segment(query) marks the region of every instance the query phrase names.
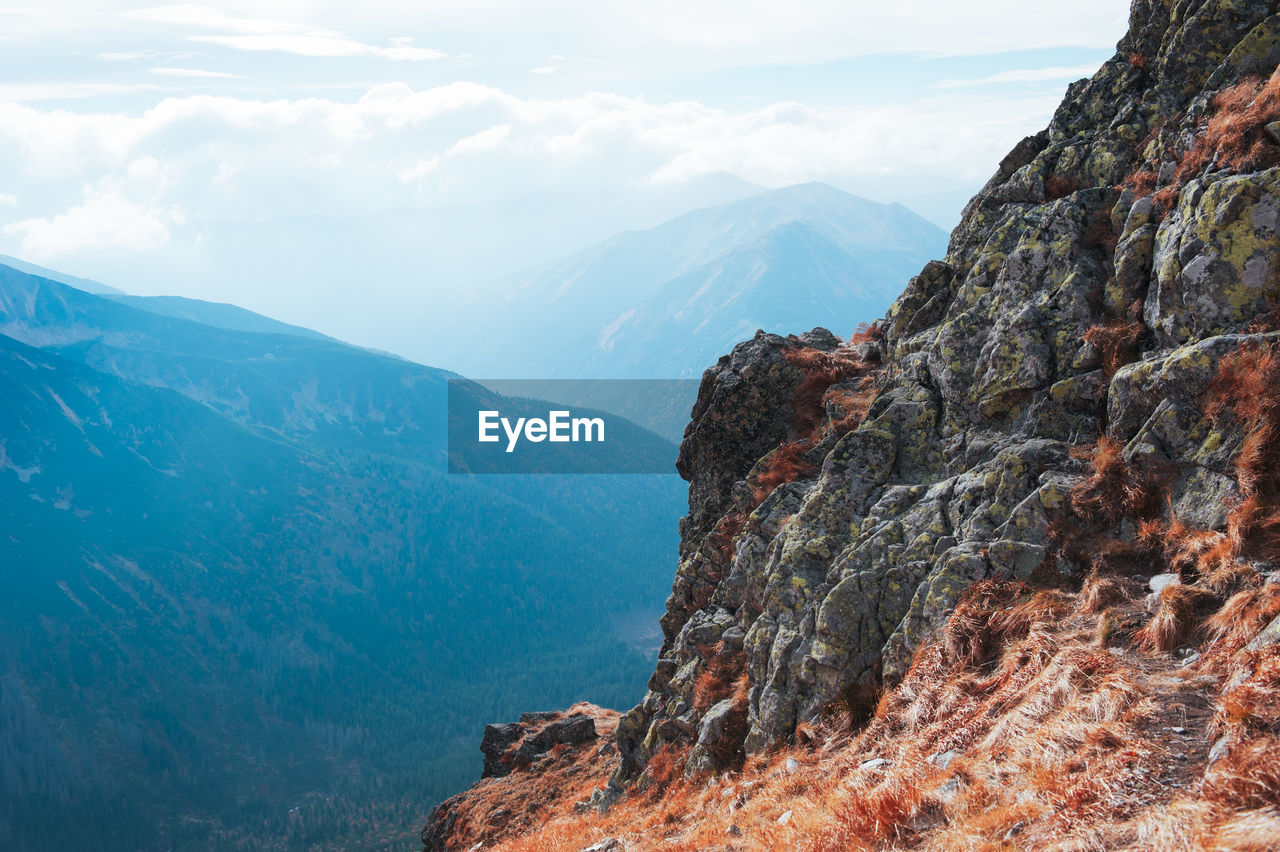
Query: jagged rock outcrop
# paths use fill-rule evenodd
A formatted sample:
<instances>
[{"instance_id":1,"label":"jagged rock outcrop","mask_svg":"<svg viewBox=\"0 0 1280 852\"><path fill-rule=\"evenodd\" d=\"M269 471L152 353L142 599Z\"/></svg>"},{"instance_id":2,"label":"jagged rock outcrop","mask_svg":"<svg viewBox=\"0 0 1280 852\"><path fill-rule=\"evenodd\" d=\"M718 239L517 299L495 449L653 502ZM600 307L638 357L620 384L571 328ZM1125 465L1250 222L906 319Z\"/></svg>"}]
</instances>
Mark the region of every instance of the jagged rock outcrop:
<instances>
[{"instance_id":1,"label":"jagged rock outcrop","mask_svg":"<svg viewBox=\"0 0 1280 852\"><path fill-rule=\"evenodd\" d=\"M485 759L482 780L474 787L435 806L421 835L426 852L440 852L473 846L474 841L463 843L461 839L480 835L491 840L527 830L537 822L539 810L557 808L572 800L574 784L604 754L612 754L611 744L598 745L597 740L612 735L618 714L583 702L565 711L523 713L517 722L487 725L480 746Z\"/></svg>"},{"instance_id":2,"label":"jagged rock outcrop","mask_svg":"<svg viewBox=\"0 0 1280 852\"><path fill-rule=\"evenodd\" d=\"M968 663L936 638L945 623L972 640L1011 610L1008 588L1023 589L1042 620L1086 613L1093 632L1061 637L1082 673L1113 669L1134 654L1128 700L1191 683L1166 672L1202 656L1187 646L1182 664L1166 655L1186 640L1198 606L1219 605L1214 671L1239 670L1224 691L1274 688L1274 662L1230 656L1218 640L1235 630L1250 653L1275 643L1274 609L1256 626L1238 613L1272 599L1280 495L1274 438L1280 431L1280 401L1266 396L1280 365L1280 80L1280 3L1136 0L1119 52L1090 79L1073 83L1047 129L1018 143L965 211L944 258L927 265L871 331L844 345L820 328L799 338L757 333L706 373L681 450L679 470L691 484L677 574L662 622L665 641L643 702L616 722L617 769L582 808L606 807L632 789L644 800L682 768L690 773L734 767L748 755L784 741L835 705L854 728L878 689L900 683L866 731L921 702L943 734L951 716L921 683ZM1226 678L1200 675L1196 725L1234 731L1172 769L1169 784L1115 817L1128 819L1190 785L1190 765L1251 749L1271 768L1272 754L1208 710L1208 697ZM1008 699L969 683L991 706L979 714L994 728L942 743L927 765L959 759L954 748L993 749ZM1188 725L1146 699L1131 720L1154 742ZM877 754L854 754L848 771L902 772L892 790L907 789L920 766L896 767ZM1234 368L1263 400L1251 408L1215 385ZM913 811L908 831L925 831L942 815ZM956 776L934 790L944 801L968 780ZM1245 801L1227 786L1220 798L1230 815ZM1054 828L1060 834L1076 815L1053 806ZM1046 621L1033 631L1056 662ZM1150 839L1146 822L1115 836ZM1015 641L1000 665L1022 666ZM1103 753L1127 742L1104 731ZM1086 764L1074 758L1055 769L1074 774ZM980 602L956 603L977 582ZM1032 740L1036 729L1024 718L1014 726ZM1019 701L1044 698L1027 683Z\"/></svg>"},{"instance_id":3,"label":"jagged rock outcrop","mask_svg":"<svg viewBox=\"0 0 1280 852\"><path fill-rule=\"evenodd\" d=\"M1206 126L1220 109L1216 94L1271 74L1280 58L1278 4L1192 0L1171 4L1138 0L1117 54L1090 79L1073 83L1048 128L1018 144L966 210L944 257L912 279L881 325L876 356L883 355L875 401L857 429L808 448L812 471L776 487L761 502L751 496L751 472L776 447L803 437L795 422L796 393L805 375L786 355L798 346L830 351L837 343L822 329L795 340L759 333L706 373L681 452L680 472L690 481L690 515L682 522L681 560L663 624L666 640L645 700L618 723L619 782L632 780L665 742L693 745L690 761L702 770L727 705L698 710L698 686L717 655L741 654L749 685L742 749L749 753L785 739L834 699L903 675L915 652L975 580L1074 576L1085 568L1077 554L1061 553L1052 532L1085 468L1070 451L1106 435L1123 445L1125 463L1163 479L1174 514L1202 527L1222 526L1235 487L1229 468L1240 438L1217 430L1198 405L1223 354L1274 336L1255 325L1280 298L1280 167L1280 136L1264 128L1245 128L1251 161L1215 142Z\"/></svg>"}]
</instances>

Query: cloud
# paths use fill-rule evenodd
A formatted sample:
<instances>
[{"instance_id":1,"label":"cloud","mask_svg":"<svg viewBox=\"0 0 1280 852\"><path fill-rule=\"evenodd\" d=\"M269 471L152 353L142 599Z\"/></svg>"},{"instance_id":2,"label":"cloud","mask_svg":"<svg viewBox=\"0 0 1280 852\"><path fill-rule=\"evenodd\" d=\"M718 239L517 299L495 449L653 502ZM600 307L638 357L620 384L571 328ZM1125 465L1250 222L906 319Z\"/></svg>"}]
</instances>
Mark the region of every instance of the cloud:
<instances>
[{"instance_id":1,"label":"cloud","mask_svg":"<svg viewBox=\"0 0 1280 852\"><path fill-rule=\"evenodd\" d=\"M379 57L393 61L423 61L443 58L446 54L440 50L402 46L381 47L365 44L346 38L335 32L319 31L297 34L265 35L232 35L188 36L191 41L213 44L241 51L273 51L311 57L359 57L364 56Z\"/></svg>"},{"instance_id":2,"label":"cloud","mask_svg":"<svg viewBox=\"0 0 1280 852\"><path fill-rule=\"evenodd\" d=\"M651 0L645 3L601 3L596 0L546 0L535 5L519 0L471 0L465 3L431 4L405 2L395 14L396 23L412 31L438 33L439 46L459 53L465 46L448 42L448 34L485 33L486 41L503 45L514 53L524 45L553 45L557 55L606 57L610 67L620 72L673 74L701 70L784 64L810 65L856 56L892 55L977 55L1052 48L1111 48L1126 29L1130 0L1083 0L1070 4L1034 4L1016 0L898 0L888 3L865 0L799 0L790 4L767 0ZM367 14L361 6L350 6L351 13ZM335 18L328 25L341 26Z\"/></svg>"},{"instance_id":3,"label":"cloud","mask_svg":"<svg viewBox=\"0 0 1280 852\"><path fill-rule=\"evenodd\" d=\"M315 97L267 100L208 95L167 97L147 111L82 113L0 103L0 172L18 177L6 188L24 199L22 237L53 245L51 229L127 201L143 213L123 217L131 221L169 222L160 212L178 205L198 219L242 220L300 215L361 216L415 204L501 203L544 193L627 191L628 187L676 185L723 171L769 187L816 179L852 186L880 186L892 198L935 183L979 182L1019 138L1042 124L1058 101L1056 93L1022 97L957 94L879 106L820 108L791 103L714 106L692 101L657 102L601 92L555 99L518 97L494 87L461 81L420 91L400 82L373 87L353 103ZM139 188L130 177L128 193L111 183L143 157L159 162L164 184ZM151 238L125 241L137 247L156 244ZM137 231L158 236L159 226Z\"/></svg>"},{"instance_id":4,"label":"cloud","mask_svg":"<svg viewBox=\"0 0 1280 852\"><path fill-rule=\"evenodd\" d=\"M197 69L172 67L153 67L149 69L149 73L164 76L192 78L243 79L243 75Z\"/></svg>"},{"instance_id":5,"label":"cloud","mask_svg":"<svg viewBox=\"0 0 1280 852\"><path fill-rule=\"evenodd\" d=\"M560 66L544 66L531 69L530 73L540 75L545 75L552 74L560 70Z\"/></svg>"},{"instance_id":6,"label":"cloud","mask_svg":"<svg viewBox=\"0 0 1280 852\"><path fill-rule=\"evenodd\" d=\"M98 53L97 58L110 62L128 62L142 60L152 60L173 55L163 51L147 49L149 50L123 51L109 51Z\"/></svg>"},{"instance_id":7,"label":"cloud","mask_svg":"<svg viewBox=\"0 0 1280 852\"><path fill-rule=\"evenodd\" d=\"M398 177L403 182L410 182L422 179L437 169L440 163L440 157L433 157L429 159L421 160L409 167L399 172Z\"/></svg>"},{"instance_id":8,"label":"cloud","mask_svg":"<svg viewBox=\"0 0 1280 852\"><path fill-rule=\"evenodd\" d=\"M204 6L192 5L175 5L150 8L125 12L126 17L145 22L179 27L222 31L218 34L187 35L190 41L216 45L236 50L255 52L280 52L309 57L377 57L393 61L422 61L444 58L445 52L413 46L413 39L401 36L392 38L388 47L366 44L349 38L337 31L279 20L237 16Z\"/></svg>"},{"instance_id":9,"label":"cloud","mask_svg":"<svg viewBox=\"0 0 1280 852\"><path fill-rule=\"evenodd\" d=\"M16 207L18 204L18 199L16 195L8 193L0 193L0 206Z\"/></svg>"},{"instance_id":10,"label":"cloud","mask_svg":"<svg viewBox=\"0 0 1280 852\"><path fill-rule=\"evenodd\" d=\"M944 79L934 85L938 88L955 88L979 86L993 84L1010 84L1051 81L1072 80L1091 76L1098 70L1096 65L1078 65L1068 67L1058 66L1033 69L1016 69L1000 72L983 78L963 79Z\"/></svg>"},{"instance_id":11,"label":"cloud","mask_svg":"<svg viewBox=\"0 0 1280 852\"><path fill-rule=\"evenodd\" d=\"M185 220L185 211L176 206L164 209L155 205L155 192L143 191L144 198L131 197L137 190L136 184L156 181L160 176L160 166L153 159L143 158L130 165L122 175L107 177L85 188L82 202L64 212L48 217L26 219L5 225L2 230L4 235L17 238L24 256L41 259L51 259L86 251L151 251L162 247L171 241L169 225L181 225Z\"/></svg>"}]
</instances>

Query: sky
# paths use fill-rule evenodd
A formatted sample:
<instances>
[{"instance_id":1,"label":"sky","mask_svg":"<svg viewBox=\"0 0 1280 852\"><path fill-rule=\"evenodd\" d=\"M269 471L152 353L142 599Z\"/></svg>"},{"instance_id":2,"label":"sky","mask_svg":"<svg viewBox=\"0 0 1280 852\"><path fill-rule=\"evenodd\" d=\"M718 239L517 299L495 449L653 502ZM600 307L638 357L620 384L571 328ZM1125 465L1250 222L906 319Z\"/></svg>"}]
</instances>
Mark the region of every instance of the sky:
<instances>
[{"instance_id":1,"label":"sky","mask_svg":"<svg viewBox=\"0 0 1280 852\"><path fill-rule=\"evenodd\" d=\"M1093 74L1124 32L1129 3L1120 0L1034 5L1017 0L865 2L861 0L660 0L622 4L605 0L336 2L288 0L153 6L122 0L44 0L0 7L0 252L145 295L165 293L231 302L366 345L424 358L437 307L512 270L563 256L620 230L651 226L678 213L813 179L880 202L899 201L947 229L1013 143L1044 126L1070 81Z\"/></svg>"}]
</instances>

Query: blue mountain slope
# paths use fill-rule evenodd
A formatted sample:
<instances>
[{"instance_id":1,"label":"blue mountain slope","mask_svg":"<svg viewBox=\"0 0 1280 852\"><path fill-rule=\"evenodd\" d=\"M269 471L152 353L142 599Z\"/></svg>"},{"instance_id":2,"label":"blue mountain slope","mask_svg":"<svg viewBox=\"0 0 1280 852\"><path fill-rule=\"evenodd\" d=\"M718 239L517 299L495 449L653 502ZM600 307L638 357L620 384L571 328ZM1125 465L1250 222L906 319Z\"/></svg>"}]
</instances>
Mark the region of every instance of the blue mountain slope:
<instances>
[{"instance_id":1,"label":"blue mountain slope","mask_svg":"<svg viewBox=\"0 0 1280 852\"><path fill-rule=\"evenodd\" d=\"M9 256L0 254L0 264L25 273L45 278L77 288L86 292L101 295L125 295L121 290L91 279L72 276Z\"/></svg>"},{"instance_id":2,"label":"blue mountain slope","mask_svg":"<svg viewBox=\"0 0 1280 852\"><path fill-rule=\"evenodd\" d=\"M13 270L0 269L0 514L0 700L0 763L15 770L0 777L0 849L48 849L91 843L101 849L188 849L363 845L372 834L398 840L414 837L423 806L470 782L478 767L473 745L483 723L540 704L556 706L584 698L621 706L634 701L651 661L618 640L615 627L638 607L660 608L684 489L675 477L446 477L442 472L445 384L451 374L325 340L228 330L155 314Z\"/></svg>"},{"instance_id":3,"label":"blue mountain slope","mask_svg":"<svg viewBox=\"0 0 1280 852\"><path fill-rule=\"evenodd\" d=\"M224 329L265 334L285 334L315 339L332 340L334 339L307 328L281 322L234 305L175 296L137 296L122 294L111 296L116 300L152 313L188 320Z\"/></svg>"}]
</instances>

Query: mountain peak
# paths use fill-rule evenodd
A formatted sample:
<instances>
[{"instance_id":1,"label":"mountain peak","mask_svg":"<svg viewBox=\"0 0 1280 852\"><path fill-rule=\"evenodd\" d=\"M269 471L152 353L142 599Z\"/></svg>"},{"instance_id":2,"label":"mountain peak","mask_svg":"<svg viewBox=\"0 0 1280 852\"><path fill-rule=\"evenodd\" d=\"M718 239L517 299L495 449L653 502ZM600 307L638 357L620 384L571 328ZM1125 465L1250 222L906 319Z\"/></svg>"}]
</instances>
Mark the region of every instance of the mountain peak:
<instances>
[{"instance_id":1,"label":"mountain peak","mask_svg":"<svg viewBox=\"0 0 1280 852\"><path fill-rule=\"evenodd\" d=\"M561 261L526 272L503 283L507 299L496 307L490 324L511 331L489 344L443 342L452 353L464 353L460 371L476 375L641 378L696 376L742 336L761 326L798 334L819 325L848 330L883 313L903 282L925 262L945 251L945 233L903 207L875 203L816 182L769 190L736 202L692 211L649 230L623 233Z\"/></svg>"}]
</instances>

